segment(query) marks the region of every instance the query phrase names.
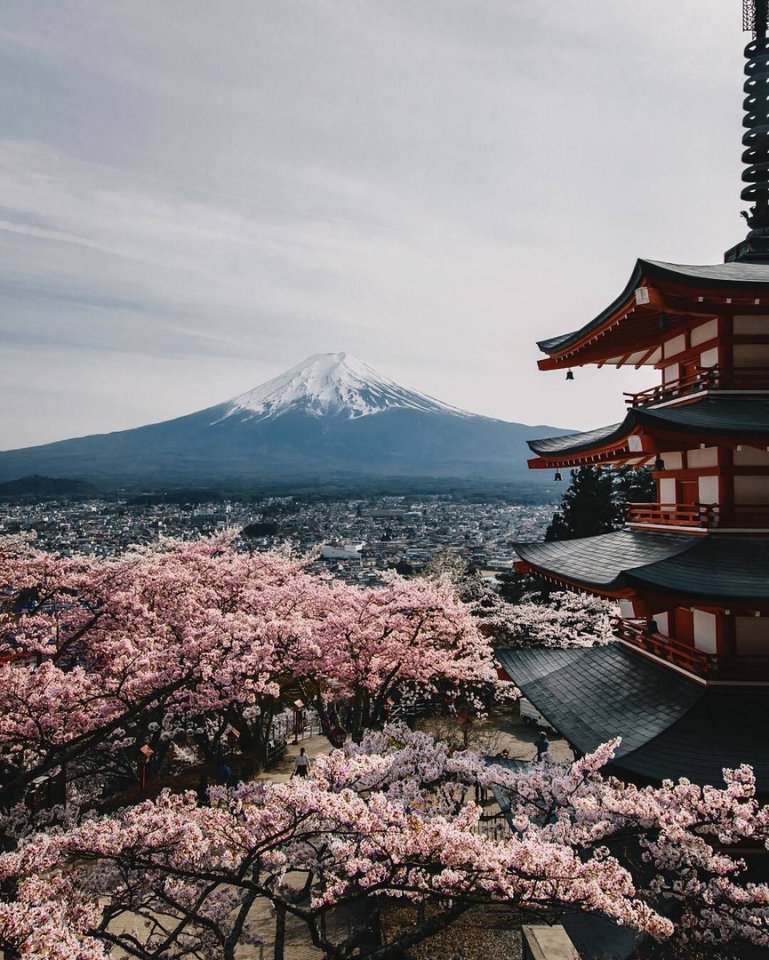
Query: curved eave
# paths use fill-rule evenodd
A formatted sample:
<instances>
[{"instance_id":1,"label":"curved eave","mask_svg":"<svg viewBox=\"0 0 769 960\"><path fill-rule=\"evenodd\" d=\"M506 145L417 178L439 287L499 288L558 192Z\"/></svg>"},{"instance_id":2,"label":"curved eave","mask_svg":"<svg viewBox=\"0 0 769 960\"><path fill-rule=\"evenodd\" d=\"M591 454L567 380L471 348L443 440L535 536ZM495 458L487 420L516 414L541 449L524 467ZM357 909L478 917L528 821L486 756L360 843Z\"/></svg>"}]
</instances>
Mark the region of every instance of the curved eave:
<instances>
[{"instance_id":1,"label":"curved eave","mask_svg":"<svg viewBox=\"0 0 769 960\"><path fill-rule=\"evenodd\" d=\"M769 398L762 396L729 396L707 395L694 401L673 406L650 408L634 408L631 412L633 422L650 434L665 433L671 435L681 435L696 441L700 439L720 440L728 444L742 441L769 441Z\"/></svg>"},{"instance_id":2,"label":"curved eave","mask_svg":"<svg viewBox=\"0 0 769 960\"><path fill-rule=\"evenodd\" d=\"M533 468L567 467L590 462L617 462L638 457L651 457L661 441L670 440L687 449L702 442L720 442L727 445L741 443L769 443L769 397L728 397L704 395L690 402L658 408L630 408L622 422L582 433L527 441L529 448L539 456L528 463ZM639 450L629 450L629 438L632 434L641 435ZM644 442L647 437L653 442Z\"/></svg>"},{"instance_id":3,"label":"curved eave","mask_svg":"<svg viewBox=\"0 0 769 960\"><path fill-rule=\"evenodd\" d=\"M549 469L561 467L568 468L591 464L609 464L620 465L630 460L644 460L654 456L649 453L630 453L628 446L629 430L624 422L582 433L540 440L527 441L529 448L539 456L528 461L529 469Z\"/></svg>"},{"instance_id":4,"label":"curved eave","mask_svg":"<svg viewBox=\"0 0 769 960\"><path fill-rule=\"evenodd\" d=\"M769 539L713 537L695 538L678 535L621 530L609 534L577 540L514 544L517 555L528 570L567 585L614 597L629 596L647 592L710 602L737 602L747 604L763 604L769 601Z\"/></svg>"},{"instance_id":5,"label":"curved eave","mask_svg":"<svg viewBox=\"0 0 769 960\"><path fill-rule=\"evenodd\" d=\"M642 353L660 342L660 328L656 321L664 311L673 327L677 325L683 330L687 324L711 317L726 307L725 292L731 293L731 311L753 312L760 307L760 299L769 295L769 266L761 264L735 263L706 266L689 266L639 259L622 293L599 315L576 331L539 341L538 346L549 357L538 362L540 369L554 369L594 362L600 363L618 356L625 356L625 362L639 364L650 361ZM637 303L636 291L640 286L647 289L648 303Z\"/></svg>"},{"instance_id":6,"label":"curved eave","mask_svg":"<svg viewBox=\"0 0 769 960\"><path fill-rule=\"evenodd\" d=\"M637 260L630 278L622 292L609 306L590 322L578 330L536 342L539 349L555 360L565 349L574 347L589 334L596 331L603 326L625 307L629 307L635 299L634 294L636 288L640 286L643 278L643 260ZM546 361L540 361L541 366Z\"/></svg>"},{"instance_id":7,"label":"curved eave","mask_svg":"<svg viewBox=\"0 0 769 960\"><path fill-rule=\"evenodd\" d=\"M692 541L689 537L664 534L651 534L623 530L578 540L525 543L515 543L514 548L518 557L530 568L542 574L579 587L618 596L629 589L625 576L627 570L647 565L689 549Z\"/></svg>"},{"instance_id":8,"label":"curved eave","mask_svg":"<svg viewBox=\"0 0 769 960\"><path fill-rule=\"evenodd\" d=\"M584 432L577 433L548 438L530 440L526 443L532 451L542 457L546 457L566 453L577 453L582 451L612 446L617 439L623 438L626 434L624 428L627 417L622 422Z\"/></svg>"}]
</instances>

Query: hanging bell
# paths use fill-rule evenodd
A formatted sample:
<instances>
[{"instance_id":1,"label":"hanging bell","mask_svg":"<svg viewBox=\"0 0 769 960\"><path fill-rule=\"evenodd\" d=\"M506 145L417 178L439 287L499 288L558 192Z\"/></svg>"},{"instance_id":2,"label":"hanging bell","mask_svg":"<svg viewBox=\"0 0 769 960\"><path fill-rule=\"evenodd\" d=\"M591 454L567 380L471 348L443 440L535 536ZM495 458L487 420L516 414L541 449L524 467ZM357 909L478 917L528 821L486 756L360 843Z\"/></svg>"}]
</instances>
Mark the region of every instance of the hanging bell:
<instances>
[{"instance_id":1,"label":"hanging bell","mask_svg":"<svg viewBox=\"0 0 769 960\"><path fill-rule=\"evenodd\" d=\"M662 330L666 330L670 324L670 320L668 316L662 313L659 318L659 328Z\"/></svg>"},{"instance_id":2,"label":"hanging bell","mask_svg":"<svg viewBox=\"0 0 769 960\"><path fill-rule=\"evenodd\" d=\"M654 470L658 472L664 471L665 467L664 460L660 457L658 455L654 462Z\"/></svg>"},{"instance_id":3,"label":"hanging bell","mask_svg":"<svg viewBox=\"0 0 769 960\"><path fill-rule=\"evenodd\" d=\"M561 482L563 478L561 473L558 469L555 473L554 477L554 481L557 482Z\"/></svg>"},{"instance_id":4,"label":"hanging bell","mask_svg":"<svg viewBox=\"0 0 769 960\"><path fill-rule=\"evenodd\" d=\"M573 370L569 369L566 374L566 380L569 381L573 381L574 379L574 375Z\"/></svg>"}]
</instances>

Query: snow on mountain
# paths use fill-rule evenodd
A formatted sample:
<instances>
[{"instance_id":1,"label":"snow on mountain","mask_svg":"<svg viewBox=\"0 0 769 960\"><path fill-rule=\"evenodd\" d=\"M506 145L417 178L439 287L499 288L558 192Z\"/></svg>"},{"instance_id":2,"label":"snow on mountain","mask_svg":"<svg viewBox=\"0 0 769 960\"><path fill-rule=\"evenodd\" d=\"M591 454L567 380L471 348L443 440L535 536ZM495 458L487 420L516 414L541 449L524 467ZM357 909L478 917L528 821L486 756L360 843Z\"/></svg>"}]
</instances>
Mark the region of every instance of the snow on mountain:
<instances>
[{"instance_id":1,"label":"snow on mountain","mask_svg":"<svg viewBox=\"0 0 769 960\"><path fill-rule=\"evenodd\" d=\"M262 385L225 403L224 419L238 414L243 419L269 420L277 418L291 411L300 411L315 417L337 416L346 419L356 419L394 409L410 409L425 412L437 412L469 417L473 415L423 394L406 389L351 355L343 353L317 354Z\"/></svg>"},{"instance_id":2,"label":"snow on mountain","mask_svg":"<svg viewBox=\"0 0 769 960\"><path fill-rule=\"evenodd\" d=\"M298 484L354 483L377 484L411 478L426 482L497 480L543 487L550 479L528 473L526 440L569 433L564 427L531 426L478 416L403 387L344 353L314 355L277 378L226 403L141 427L0 452L0 481L33 476L77 478L101 485L147 490L184 487L241 487L247 489Z\"/></svg>"},{"instance_id":3,"label":"snow on mountain","mask_svg":"<svg viewBox=\"0 0 769 960\"><path fill-rule=\"evenodd\" d=\"M527 439L564 435L567 429L519 424L475 415L440 402L424 394L404 388L347 354L318 354L258 388L226 402L175 418L109 434L86 436L23 449L0 452L0 482L31 476L84 479L99 485L145 489L188 486L254 488L273 485L343 482L382 483L384 478L429 481L494 479L543 486L550 478L533 476L526 470Z\"/></svg>"}]
</instances>

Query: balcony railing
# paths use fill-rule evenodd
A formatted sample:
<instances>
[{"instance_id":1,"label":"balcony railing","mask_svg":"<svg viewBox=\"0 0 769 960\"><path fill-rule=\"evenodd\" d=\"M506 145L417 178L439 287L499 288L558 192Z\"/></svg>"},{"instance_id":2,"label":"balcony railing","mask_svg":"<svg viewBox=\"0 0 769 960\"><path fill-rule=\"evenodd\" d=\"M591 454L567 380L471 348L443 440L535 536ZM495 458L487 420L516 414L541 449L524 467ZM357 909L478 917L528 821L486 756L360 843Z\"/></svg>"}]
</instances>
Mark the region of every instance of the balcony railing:
<instances>
[{"instance_id":1,"label":"balcony railing","mask_svg":"<svg viewBox=\"0 0 769 960\"><path fill-rule=\"evenodd\" d=\"M641 649L699 676L708 676L711 671L713 658L691 646L655 631L651 621L614 618L613 623L616 635L621 639Z\"/></svg>"},{"instance_id":2,"label":"balcony railing","mask_svg":"<svg viewBox=\"0 0 769 960\"><path fill-rule=\"evenodd\" d=\"M650 503L625 503L626 524L630 524L695 528L702 529L769 529L769 504L758 504L722 506L718 504L686 504L654 502Z\"/></svg>"},{"instance_id":3,"label":"balcony railing","mask_svg":"<svg viewBox=\"0 0 769 960\"><path fill-rule=\"evenodd\" d=\"M618 618L613 619L615 634L622 640L689 673L710 681L733 681L763 683L769 682L769 655L753 655L727 656L707 654L684 642L655 631L653 621Z\"/></svg>"},{"instance_id":4,"label":"balcony railing","mask_svg":"<svg viewBox=\"0 0 769 960\"><path fill-rule=\"evenodd\" d=\"M731 371L722 371L716 366L696 370L682 377L637 393L624 393L626 404L633 407L655 404L709 390L760 391L769 391L769 370L762 368L743 368Z\"/></svg>"}]
</instances>

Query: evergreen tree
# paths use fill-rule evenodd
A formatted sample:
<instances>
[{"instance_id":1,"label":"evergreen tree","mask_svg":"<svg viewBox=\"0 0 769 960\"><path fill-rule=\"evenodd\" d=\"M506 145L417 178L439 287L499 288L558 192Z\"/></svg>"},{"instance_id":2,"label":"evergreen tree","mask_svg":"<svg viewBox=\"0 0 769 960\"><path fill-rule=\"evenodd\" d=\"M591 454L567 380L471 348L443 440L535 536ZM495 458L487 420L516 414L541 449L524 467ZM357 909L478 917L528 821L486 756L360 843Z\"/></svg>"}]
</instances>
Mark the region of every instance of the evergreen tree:
<instances>
[{"instance_id":1,"label":"evergreen tree","mask_svg":"<svg viewBox=\"0 0 769 960\"><path fill-rule=\"evenodd\" d=\"M621 467L617 470L590 466L585 466L573 470L569 486L562 498L562 502L546 531L545 541L578 539L603 534L620 528L624 525L625 502L652 502L656 497L656 490L651 471L646 468Z\"/></svg>"},{"instance_id":2,"label":"evergreen tree","mask_svg":"<svg viewBox=\"0 0 769 960\"><path fill-rule=\"evenodd\" d=\"M616 511L613 472L592 466L584 466L573 471L569 486L563 496L561 505L555 514L545 534L545 541L577 539L610 532L616 528Z\"/></svg>"}]
</instances>

